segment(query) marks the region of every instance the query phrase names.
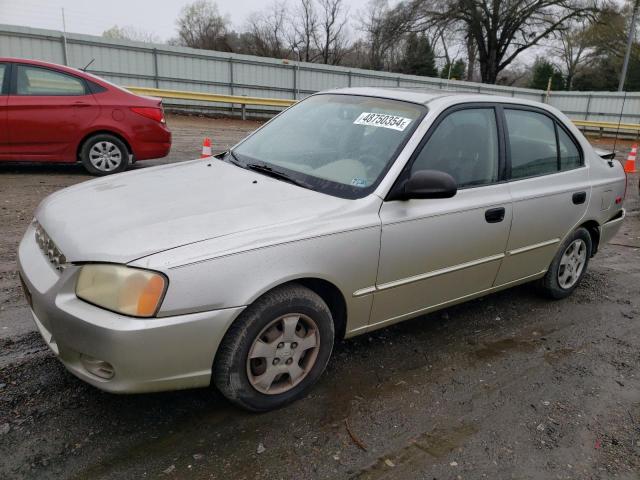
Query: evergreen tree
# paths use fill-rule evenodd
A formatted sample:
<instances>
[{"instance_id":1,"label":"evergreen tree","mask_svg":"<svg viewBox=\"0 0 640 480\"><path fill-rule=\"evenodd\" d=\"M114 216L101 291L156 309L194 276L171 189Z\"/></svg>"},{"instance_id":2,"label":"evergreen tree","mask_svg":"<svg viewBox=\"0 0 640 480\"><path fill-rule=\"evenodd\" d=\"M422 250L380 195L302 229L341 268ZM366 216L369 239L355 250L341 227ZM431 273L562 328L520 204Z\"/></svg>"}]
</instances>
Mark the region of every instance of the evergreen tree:
<instances>
[{"instance_id":1,"label":"evergreen tree","mask_svg":"<svg viewBox=\"0 0 640 480\"><path fill-rule=\"evenodd\" d=\"M437 69L435 63L435 55L427 37L423 34L419 35L415 33L410 33L406 38L403 56L399 66L402 73L416 75L433 77L437 76Z\"/></svg>"},{"instance_id":2,"label":"evergreen tree","mask_svg":"<svg viewBox=\"0 0 640 480\"><path fill-rule=\"evenodd\" d=\"M556 91L564 89L564 79L560 71L552 64L546 60L539 57L534 64L533 67L532 77L529 86L531 88L542 90L546 90L549 82L549 78L551 78L551 90Z\"/></svg>"},{"instance_id":3,"label":"evergreen tree","mask_svg":"<svg viewBox=\"0 0 640 480\"><path fill-rule=\"evenodd\" d=\"M449 62L445 63L445 64L440 72L440 78L455 80L465 80L466 65L463 60L459 59L451 64Z\"/></svg>"}]
</instances>

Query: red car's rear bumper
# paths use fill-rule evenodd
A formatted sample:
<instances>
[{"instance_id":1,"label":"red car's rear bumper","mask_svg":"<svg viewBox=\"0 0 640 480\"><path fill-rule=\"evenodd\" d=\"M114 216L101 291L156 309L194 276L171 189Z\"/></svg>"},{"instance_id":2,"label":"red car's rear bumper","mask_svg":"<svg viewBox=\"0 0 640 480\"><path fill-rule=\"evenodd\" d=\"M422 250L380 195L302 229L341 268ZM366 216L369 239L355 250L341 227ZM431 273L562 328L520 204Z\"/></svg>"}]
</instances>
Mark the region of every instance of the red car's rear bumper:
<instances>
[{"instance_id":1,"label":"red car's rear bumper","mask_svg":"<svg viewBox=\"0 0 640 480\"><path fill-rule=\"evenodd\" d=\"M134 136L131 141L131 147L136 160L142 160L162 158L168 155L170 151L172 138L171 133L165 125L157 125L143 131Z\"/></svg>"}]
</instances>

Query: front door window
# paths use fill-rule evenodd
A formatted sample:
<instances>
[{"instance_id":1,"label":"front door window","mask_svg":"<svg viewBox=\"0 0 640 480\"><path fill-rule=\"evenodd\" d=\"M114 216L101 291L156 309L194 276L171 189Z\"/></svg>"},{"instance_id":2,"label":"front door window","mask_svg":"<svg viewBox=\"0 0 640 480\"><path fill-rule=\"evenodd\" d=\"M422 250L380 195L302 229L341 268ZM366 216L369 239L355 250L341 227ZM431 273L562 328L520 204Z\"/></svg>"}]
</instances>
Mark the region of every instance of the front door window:
<instances>
[{"instance_id":1,"label":"front door window","mask_svg":"<svg viewBox=\"0 0 640 480\"><path fill-rule=\"evenodd\" d=\"M438 170L450 174L457 182L459 188L485 185L495 183L498 179L498 168L499 148L495 110L491 108L471 108L453 112L446 117L436 128L412 165L411 173L420 170Z\"/></svg>"}]
</instances>

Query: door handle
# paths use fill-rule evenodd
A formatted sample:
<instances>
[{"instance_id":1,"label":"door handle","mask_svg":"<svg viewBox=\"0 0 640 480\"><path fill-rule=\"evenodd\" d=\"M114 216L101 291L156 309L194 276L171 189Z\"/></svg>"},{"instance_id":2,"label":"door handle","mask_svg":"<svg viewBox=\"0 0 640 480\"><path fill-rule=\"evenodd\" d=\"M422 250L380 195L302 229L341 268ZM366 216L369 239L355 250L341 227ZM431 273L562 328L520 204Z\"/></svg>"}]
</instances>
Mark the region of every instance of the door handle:
<instances>
[{"instance_id":1,"label":"door handle","mask_svg":"<svg viewBox=\"0 0 640 480\"><path fill-rule=\"evenodd\" d=\"M505 213L505 207L500 207L498 208L493 208L485 211L485 218L488 223L496 223L500 222L504 219Z\"/></svg>"},{"instance_id":2,"label":"door handle","mask_svg":"<svg viewBox=\"0 0 640 480\"><path fill-rule=\"evenodd\" d=\"M583 204L586 200L586 192L582 191L584 192L577 192L572 195L572 202L577 205L579 204Z\"/></svg>"},{"instance_id":3,"label":"door handle","mask_svg":"<svg viewBox=\"0 0 640 480\"><path fill-rule=\"evenodd\" d=\"M74 107L90 107L91 105L91 104L84 102L75 102L71 105Z\"/></svg>"}]
</instances>

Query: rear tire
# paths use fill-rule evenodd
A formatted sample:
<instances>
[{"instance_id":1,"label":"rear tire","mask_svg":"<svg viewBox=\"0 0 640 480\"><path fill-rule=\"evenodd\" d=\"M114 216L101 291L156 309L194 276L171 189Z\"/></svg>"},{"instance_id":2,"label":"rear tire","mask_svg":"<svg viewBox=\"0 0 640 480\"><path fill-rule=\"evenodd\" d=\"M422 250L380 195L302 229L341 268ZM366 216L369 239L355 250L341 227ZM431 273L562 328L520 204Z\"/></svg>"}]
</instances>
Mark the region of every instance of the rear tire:
<instances>
[{"instance_id":1,"label":"rear tire","mask_svg":"<svg viewBox=\"0 0 640 480\"><path fill-rule=\"evenodd\" d=\"M322 298L314 292L298 284L289 284L277 288L265 294L248 307L230 327L219 348L213 366L213 383L228 400L245 409L258 412L276 409L302 397L317 381L325 369L333 348L334 336L334 326L329 308Z\"/></svg>"},{"instance_id":2,"label":"rear tire","mask_svg":"<svg viewBox=\"0 0 640 480\"><path fill-rule=\"evenodd\" d=\"M555 299L567 298L579 285L587 269L592 250L592 240L588 231L584 228L580 227L573 232L566 238L553 260L546 274L540 281L539 286L542 293L548 297Z\"/></svg>"},{"instance_id":3,"label":"rear tire","mask_svg":"<svg viewBox=\"0 0 640 480\"><path fill-rule=\"evenodd\" d=\"M122 140L115 136L110 134L99 134L91 137L85 141L80 151L80 158L83 165L90 174L97 176L102 176L124 171L128 166L130 153L127 147Z\"/></svg>"}]
</instances>

